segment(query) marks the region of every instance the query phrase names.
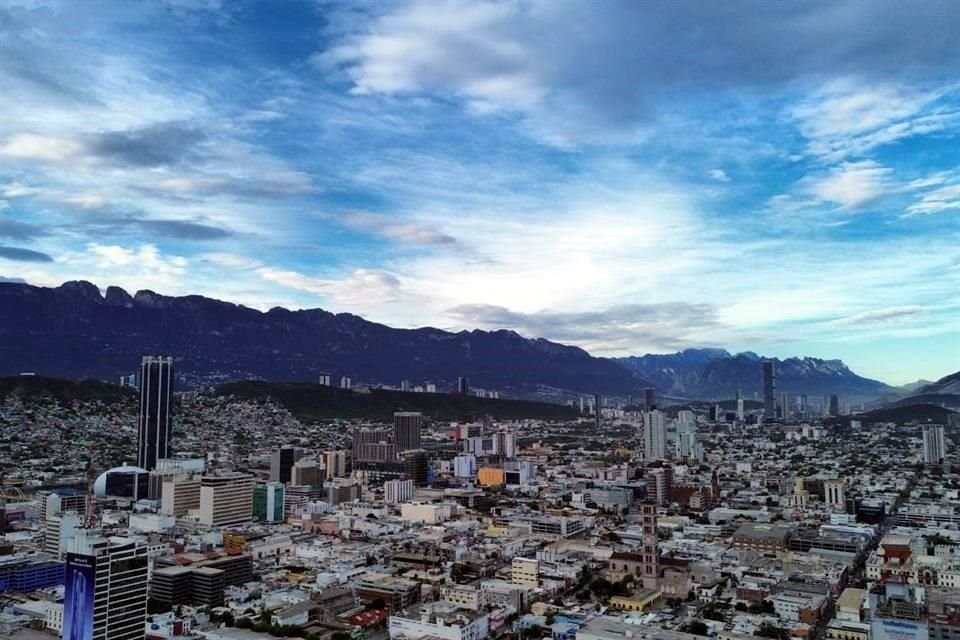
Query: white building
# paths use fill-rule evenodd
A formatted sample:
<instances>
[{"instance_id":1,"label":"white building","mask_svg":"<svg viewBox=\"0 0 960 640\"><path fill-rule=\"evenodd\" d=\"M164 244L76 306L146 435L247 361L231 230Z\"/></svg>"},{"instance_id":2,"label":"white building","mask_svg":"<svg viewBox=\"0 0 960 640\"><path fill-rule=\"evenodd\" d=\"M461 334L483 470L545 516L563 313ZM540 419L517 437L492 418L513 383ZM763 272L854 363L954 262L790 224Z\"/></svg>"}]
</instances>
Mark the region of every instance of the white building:
<instances>
[{"instance_id":1,"label":"white building","mask_svg":"<svg viewBox=\"0 0 960 640\"><path fill-rule=\"evenodd\" d=\"M945 450L944 427L941 425L923 425L923 434L924 460L927 465L935 465L942 464L945 456Z\"/></svg>"},{"instance_id":2,"label":"white building","mask_svg":"<svg viewBox=\"0 0 960 640\"><path fill-rule=\"evenodd\" d=\"M415 493L415 487L412 479L404 480L391 480L384 483L384 499L385 503L393 505L411 501Z\"/></svg>"},{"instance_id":3,"label":"white building","mask_svg":"<svg viewBox=\"0 0 960 640\"><path fill-rule=\"evenodd\" d=\"M666 457L666 421L665 416L660 410L654 410L644 414L644 449L645 459L649 460L662 459Z\"/></svg>"},{"instance_id":4,"label":"white building","mask_svg":"<svg viewBox=\"0 0 960 640\"><path fill-rule=\"evenodd\" d=\"M824 481L825 499L826 505L833 510L843 510L846 504L845 497L845 487L843 479L831 479Z\"/></svg>"},{"instance_id":5,"label":"white building","mask_svg":"<svg viewBox=\"0 0 960 640\"><path fill-rule=\"evenodd\" d=\"M248 523L253 519L253 476L241 473L229 473L215 476L202 476L201 483L199 519L201 524L216 527Z\"/></svg>"},{"instance_id":6,"label":"white building","mask_svg":"<svg viewBox=\"0 0 960 640\"><path fill-rule=\"evenodd\" d=\"M444 640L484 640L489 632L489 621L487 615L460 609L454 604L441 601L422 605L406 614L392 615L389 620L389 632L391 639L413 639L425 637L438 638Z\"/></svg>"},{"instance_id":7,"label":"white building","mask_svg":"<svg viewBox=\"0 0 960 640\"><path fill-rule=\"evenodd\" d=\"M472 454L467 453L459 455L454 458L454 475L459 478L472 478L476 476L477 465L476 462L476 456Z\"/></svg>"},{"instance_id":8,"label":"white building","mask_svg":"<svg viewBox=\"0 0 960 640\"><path fill-rule=\"evenodd\" d=\"M43 551L61 560L68 544L77 534L83 523L81 516L72 510L47 517L45 522Z\"/></svg>"},{"instance_id":9,"label":"white building","mask_svg":"<svg viewBox=\"0 0 960 640\"><path fill-rule=\"evenodd\" d=\"M455 513L456 505L447 503L431 504L409 503L405 503L401 505L401 518L406 521L411 523L418 522L430 525L442 523L452 518Z\"/></svg>"}]
</instances>

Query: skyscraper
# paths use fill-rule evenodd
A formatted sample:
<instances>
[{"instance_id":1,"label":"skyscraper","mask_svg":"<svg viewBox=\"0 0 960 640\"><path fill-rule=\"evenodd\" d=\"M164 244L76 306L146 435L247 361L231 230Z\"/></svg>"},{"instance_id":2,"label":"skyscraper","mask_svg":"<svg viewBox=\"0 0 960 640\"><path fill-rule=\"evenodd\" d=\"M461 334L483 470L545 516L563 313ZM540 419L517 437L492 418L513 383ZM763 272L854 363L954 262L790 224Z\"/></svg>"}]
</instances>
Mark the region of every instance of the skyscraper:
<instances>
[{"instance_id":1,"label":"skyscraper","mask_svg":"<svg viewBox=\"0 0 960 640\"><path fill-rule=\"evenodd\" d=\"M644 414L644 453L647 460L661 459L665 457L666 441L665 414L657 410L653 410Z\"/></svg>"},{"instance_id":2,"label":"skyscraper","mask_svg":"<svg viewBox=\"0 0 960 640\"><path fill-rule=\"evenodd\" d=\"M837 394L831 394L829 398L829 415L833 417L839 416L840 414L839 399Z\"/></svg>"},{"instance_id":3,"label":"skyscraper","mask_svg":"<svg viewBox=\"0 0 960 640\"><path fill-rule=\"evenodd\" d=\"M291 446L285 446L272 452L271 458L271 466L270 479L273 482L288 483L291 481L291 471L294 465L304 454L304 450L300 448Z\"/></svg>"},{"instance_id":4,"label":"skyscraper","mask_svg":"<svg viewBox=\"0 0 960 640\"><path fill-rule=\"evenodd\" d=\"M322 457L322 461L325 467L325 475L327 480L340 477L345 477L347 474L347 451L343 450L328 450L323 452Z\"/></svg>"},{"instance_id":5,"label":"skyscraper","mask_svg":"<svg viewBox=\"0 0 960 640\"><path fill-rule=\"evenodd\" d=\"M644 390L644 409L647 411L651 411L656 408L656 389L653 387L646 387Z\"/></svg>"},{"instance_id":6,"label":"skyscraper","mask_svg":"<svg viewBox=\"0 0 960 640\"><path fill-rule=\"evenodd\" d=\"M780 397L780 414L781 418L786 419L790 418L790 403L789 394L786 392L781 392Z\"/></svg>"},{"instance_id":7,"label":"skyscraper","mask_svg":"<svg viewBox=\"0 0 960 640\"><path fill-rule=\"evenodd\" d=\"M469 388L468 379L463 376L459 376L457 384L457 391L458 395L466 396L469 392Z\"/></svg>"},{"instance_id":8,"label":"skyscraper","mask_svg":"<svg viewBox=\"0 0 960 640\"><path fill-rule=\"evenodd\" d=\"M148 569L147 547L132 539L112 537L108 538L80 529L77 536L70 542L66 559L63 634L64 640L143 640L147 615L148 585Z\"/></svg>"},{"instance_id":9,"label":"skyscraper","mask_svg":"<svg viewBox=\"0 0 960 640\"><path fill-rule=\"evenodd\" d=\"M678 415L676 427L676 452L677 458L689 463L696 463L700 461L701 455L701 449L698 440L696 423L693 412L688 410L681 410Z\"/></svg>"},{"instance_id":10,"label":"skyscraper","mask_svg":"<svg viewBox=\"0 0 960 640\"><path fill-rule=\"evenodd\" d=\"M945 456L945 450L944 427L941 425L924 425L923 430L924 462L929 465L938 465L943 463Z\"/></svg>"},{"instance_id":11,"label":"skyscraper","mask_svg":"<svg viewBox=\"0 0 960 640\"><path fill-rule=\"evenodd\" d=\"M171 416L173 407L173 357L153 356L145 356L142 360L140 379L140 405L138 429L138 466L149 471L156 469L157 459L170 457L170 442L172 434Z\"/></svg>"},{"instance_id":12,"label":"skyscraper","mask_svg":"<svg viewBox=\"0 0 960 640\"><path fill-rule=\"evenodd\" d=\"M417 449L421 449L421 432L423 419L421 412L395 412L393 416L394 420L394 440L399 451Z\"/></svg>"},{"instance_id":13,"label":"skyscraper","mask_svg":"<svg viewBox=\"0 0 960 640\"><path fill-rule=\"evenodd\" d=\"M776 400L775 396L776 388L776 369L774 360L765 360L762 362L764 401L764 418L768 420L774 420L776 417Z\"/></svg>"},{"instance_id":14,"label":"skyscraper","mask_svg":"<svg viewBox=\"0 0 960 640\"><path fill-rule=\"evenodd\" d=\"M600 429L601 421L601 413L602 398L600 394L594 394L594 407L595 425L598 431Z\"/></svg>"},{"instance_id":15,"label":"skyscraper","mask_svg":"<svg viewBox=\"0 0 960 640\"><path fill-rule=\"evenodd\" d=\"M742 390L738 389L736 396L736 414L737 420L742 422L744 419L744 401L742 393Z\"/></svg>"}]
</instances>

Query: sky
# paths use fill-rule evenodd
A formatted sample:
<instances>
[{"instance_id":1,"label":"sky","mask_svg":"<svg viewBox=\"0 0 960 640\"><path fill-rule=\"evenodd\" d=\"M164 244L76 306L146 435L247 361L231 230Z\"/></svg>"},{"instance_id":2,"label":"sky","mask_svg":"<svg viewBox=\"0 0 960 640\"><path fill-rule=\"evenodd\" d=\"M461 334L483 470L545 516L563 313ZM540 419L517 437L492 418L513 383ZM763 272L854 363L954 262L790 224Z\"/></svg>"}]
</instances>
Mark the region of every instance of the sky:
<instances>
[{"instance_id":1,"label":"sky","mask_svg":"<svg viewBox=\"0 0 960 640\"><path fill-rule=\"evenodd\" d=\"M51 287L73 279L171 295L200 294L255 307L325 308L400 327L508 329L583 347L597 356L634 355L701 347L842 359L857 373L896 385L960 370L960 4L951 0L790 2L595 2L563 0L339 2L98 1L0 0L0 278Z\"/></svg>"}]
</instances>

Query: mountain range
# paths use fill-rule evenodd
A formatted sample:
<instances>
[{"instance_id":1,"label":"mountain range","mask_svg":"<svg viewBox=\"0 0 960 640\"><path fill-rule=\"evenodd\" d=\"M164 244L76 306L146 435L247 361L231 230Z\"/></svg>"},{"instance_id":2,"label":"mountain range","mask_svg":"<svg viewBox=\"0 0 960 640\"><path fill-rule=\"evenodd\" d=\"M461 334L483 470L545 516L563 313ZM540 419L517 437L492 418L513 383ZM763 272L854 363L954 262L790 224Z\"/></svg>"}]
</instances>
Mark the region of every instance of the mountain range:
<instances>
[{"instance_id":1,"label":"mountain range","mask_svg":"<svg viewBox=\"0 0 960 640\"><path fill-rule=\"evenodd\" d=\"M760 356L752 353L731 354L721 349L692 349L673 354L610 359L594 357L582 349L537 338L526 338L509 330L449 332L434 328L396 329L349 314L335 314L319 309L293 311L278 307L265 312L201 296L170 297L146 290L131 295L119 287L108 287L104 294L90 282L74 281L52 288L0 281L0 376L29 371L51 376L110 379L135 371L143 354L173 354L179 385L192 388L235 380L316 381L321 373L329 373L335 381L344 375L366 383L398 386L403 379L418 384L433 382L441 392L452 388L458 376L466 376L473 387L494 389L523 398L598 393L623 396L640 393L644 387L655 386L661 394L692 398L730 398L741 388L746 395L761 390ZM890 391L885 384L856 375L839 360L789 358L778 362L778 390L794 393L877 396Z\"/></svg>"},{"instance_id":2,"label":"mountain range","mask_svg":"<svg viewBox=\"0 0 960 640\"><path fill-rule=\"evenodd\" d=\"M643 378L651 381L658 390L667 395L694 398L730 398L740 389L746 396L762 392L761 362L764 358L752 352L732 354L723 349L689 349L674 354L635 356L615 359L620 363ZM776 392L817 395L836 393L859 397L874 397L891 389L885 383L858 376L841 361L805 357L781 359L772 358L776 363Z\"/></svg>"}]
</instances>

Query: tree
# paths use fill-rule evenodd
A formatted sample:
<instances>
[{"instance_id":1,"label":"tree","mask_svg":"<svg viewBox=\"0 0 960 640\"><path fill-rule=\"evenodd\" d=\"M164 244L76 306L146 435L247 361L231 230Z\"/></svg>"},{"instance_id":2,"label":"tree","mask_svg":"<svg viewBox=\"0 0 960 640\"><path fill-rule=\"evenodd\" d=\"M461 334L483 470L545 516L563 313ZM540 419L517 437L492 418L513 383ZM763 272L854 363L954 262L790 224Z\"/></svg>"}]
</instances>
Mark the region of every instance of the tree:
<instances>
[{"instance_id":1,"label":"tree","mask_svg":"<svg viewBox=\"0 0 960 640\"><path fill-rule=\"evenodd\" d=\"M694 620L683 627L683 631L696 635L705 636L709 635L709 627L702 621L698 620Z\"/></svg>"},{"instance_id":2,"label":"tree","mask_svg":"<svg viewBox=\"0 0 960 640\"><path fill-rule=\"evenodd\" d=\"M787 635L786 631L770 623L765 622L755 631L754 635L761 637L770 638L774 640L787 640Z\"/></svg>"}]
</instances>

